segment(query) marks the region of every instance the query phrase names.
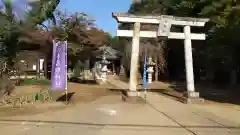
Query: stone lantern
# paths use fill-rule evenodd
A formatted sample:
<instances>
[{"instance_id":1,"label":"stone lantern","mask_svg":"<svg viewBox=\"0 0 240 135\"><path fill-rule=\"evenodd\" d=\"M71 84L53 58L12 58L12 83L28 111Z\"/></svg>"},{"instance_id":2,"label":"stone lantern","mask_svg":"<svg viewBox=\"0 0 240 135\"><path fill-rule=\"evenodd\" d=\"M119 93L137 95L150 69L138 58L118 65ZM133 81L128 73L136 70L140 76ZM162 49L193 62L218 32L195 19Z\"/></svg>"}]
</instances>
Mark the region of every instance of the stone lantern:
<instances>
[{"instance_id":1,"label":"stone lantern","mask_svg":"<svg viewBox=\"0 0 240 135\"><path fill-rule=\"evenodd\" d=\"M153 63L152 57L149 57L147 63L147 67L148 79L148 83L152 83L152 75L154 71L153 69L156 63L154 61Z\"/></svg>"},{"instance_id":2,"label":"stone lantern","mask_svg":"<svg viewBox=\"0 0 240 135\"><path fill-rule=\"evenodd\" d=\"M102 60L100 62L101 66L102 64L101 69L101 77L103 82L106 82L107 70L108 72L107 66L110 62L106 60L106 57L104 53Z\"/></svg>"}]
</instances>

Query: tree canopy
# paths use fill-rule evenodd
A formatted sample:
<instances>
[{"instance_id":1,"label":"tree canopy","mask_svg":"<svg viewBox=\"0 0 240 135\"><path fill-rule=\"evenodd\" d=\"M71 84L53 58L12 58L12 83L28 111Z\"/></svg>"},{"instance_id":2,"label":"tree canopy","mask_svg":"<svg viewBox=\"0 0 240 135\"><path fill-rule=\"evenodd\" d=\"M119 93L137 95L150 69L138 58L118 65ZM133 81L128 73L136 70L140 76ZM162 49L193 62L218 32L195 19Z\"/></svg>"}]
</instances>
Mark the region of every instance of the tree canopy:
<instances>
[{"instance_id":1,"label":"tree canopy","mask_svg":"<svg viewBox=\"0 0 240 135\"><path fill-rule=\"evenodd\" d=\"M57 17L59 20L58 25L54 25L52 28L52 33L54 38L61 40L66 40L69 42L70 46L69 46L72 51L77 53L83 51L87 49L96 49L100 46L107 42L107 33L97 28L94 23L95 23L88 15L82 12L70 13L64 13L60 11L57 11Z\"/></svg>"}]
</instances>

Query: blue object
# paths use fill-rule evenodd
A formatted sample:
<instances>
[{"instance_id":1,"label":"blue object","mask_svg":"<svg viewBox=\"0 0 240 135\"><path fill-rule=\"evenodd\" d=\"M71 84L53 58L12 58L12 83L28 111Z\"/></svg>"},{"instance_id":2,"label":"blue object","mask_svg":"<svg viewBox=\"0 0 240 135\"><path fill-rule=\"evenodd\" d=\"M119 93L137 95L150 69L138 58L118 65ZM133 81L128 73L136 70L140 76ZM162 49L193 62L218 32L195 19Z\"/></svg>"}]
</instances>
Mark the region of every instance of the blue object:
<instances>
[{"instance_id":1,"label":"blue object","mask_svg":"<svg viewBox=\"0 0 240 135\"><path fill-rule=\"evenodd\" d=\"M144 62L143 75L143 87L146 91L147 87L147 77L146 79L147 71L146 72L147 60L145 55Z\"/></svg>"}]
</instances>

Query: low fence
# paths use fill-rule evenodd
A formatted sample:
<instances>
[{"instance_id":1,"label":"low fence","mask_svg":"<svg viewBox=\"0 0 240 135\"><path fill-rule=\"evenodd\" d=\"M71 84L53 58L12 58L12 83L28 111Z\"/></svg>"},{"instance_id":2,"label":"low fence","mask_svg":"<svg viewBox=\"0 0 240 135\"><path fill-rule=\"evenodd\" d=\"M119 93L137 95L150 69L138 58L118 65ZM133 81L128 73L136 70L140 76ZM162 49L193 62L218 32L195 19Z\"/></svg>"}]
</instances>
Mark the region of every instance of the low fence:
<instances>
[{"instance_id":1,"label":"low fence","mask_svg":"<svg viewBox=\"0 0 240 135\"><path fill-rule=\"evenodd\" d=\"M11 96L7 94L5 94L0 102L0 106L8 105L12 105L13 109L15 107L23 108L21 107L25 104L29 104L27 103L33 104L37 101L46 102L52 101L52 97L48 90L43 90L39 92L26 95L17 95Z\"/></svg>"}]
</instances>

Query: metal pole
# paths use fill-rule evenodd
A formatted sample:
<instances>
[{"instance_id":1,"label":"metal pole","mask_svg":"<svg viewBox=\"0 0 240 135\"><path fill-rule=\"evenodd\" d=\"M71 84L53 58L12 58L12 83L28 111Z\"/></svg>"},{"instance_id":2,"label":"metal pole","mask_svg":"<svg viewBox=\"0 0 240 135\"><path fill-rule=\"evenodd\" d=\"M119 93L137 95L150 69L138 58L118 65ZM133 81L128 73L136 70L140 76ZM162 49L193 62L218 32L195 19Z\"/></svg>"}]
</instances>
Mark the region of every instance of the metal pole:
<instances>
[{"instance_id":1,"label":"metal pole","mask_svg":"<svg viewBox=\"0 0 240 135\"><path fill-rule=\"evenodd\" d=\"M68 78L67 77L68 77L67 72L68 74L68 70L67 63L68 65L67 56L67 52L68 46L67 45L67 41L65 41L65 49L66 47L65 52L65 62L66 74L66 86L65 90L66 98L66 104L67 102L67 98L68 94L67 87Z\"/></svg>"},{"instance_id":2,"label":"metal pole","mask_svg":"<svg viewBox=\"0 0 240 135\"><path fill-rule=\"evenodd\" d=\"M146 67L147 69L146 64L147 62L146 57L146 53L144 57L144 62L143 75L143 80L144 94L145 102L147 102L147 84L146 71Z\"/></svg>"}]
</instances>

